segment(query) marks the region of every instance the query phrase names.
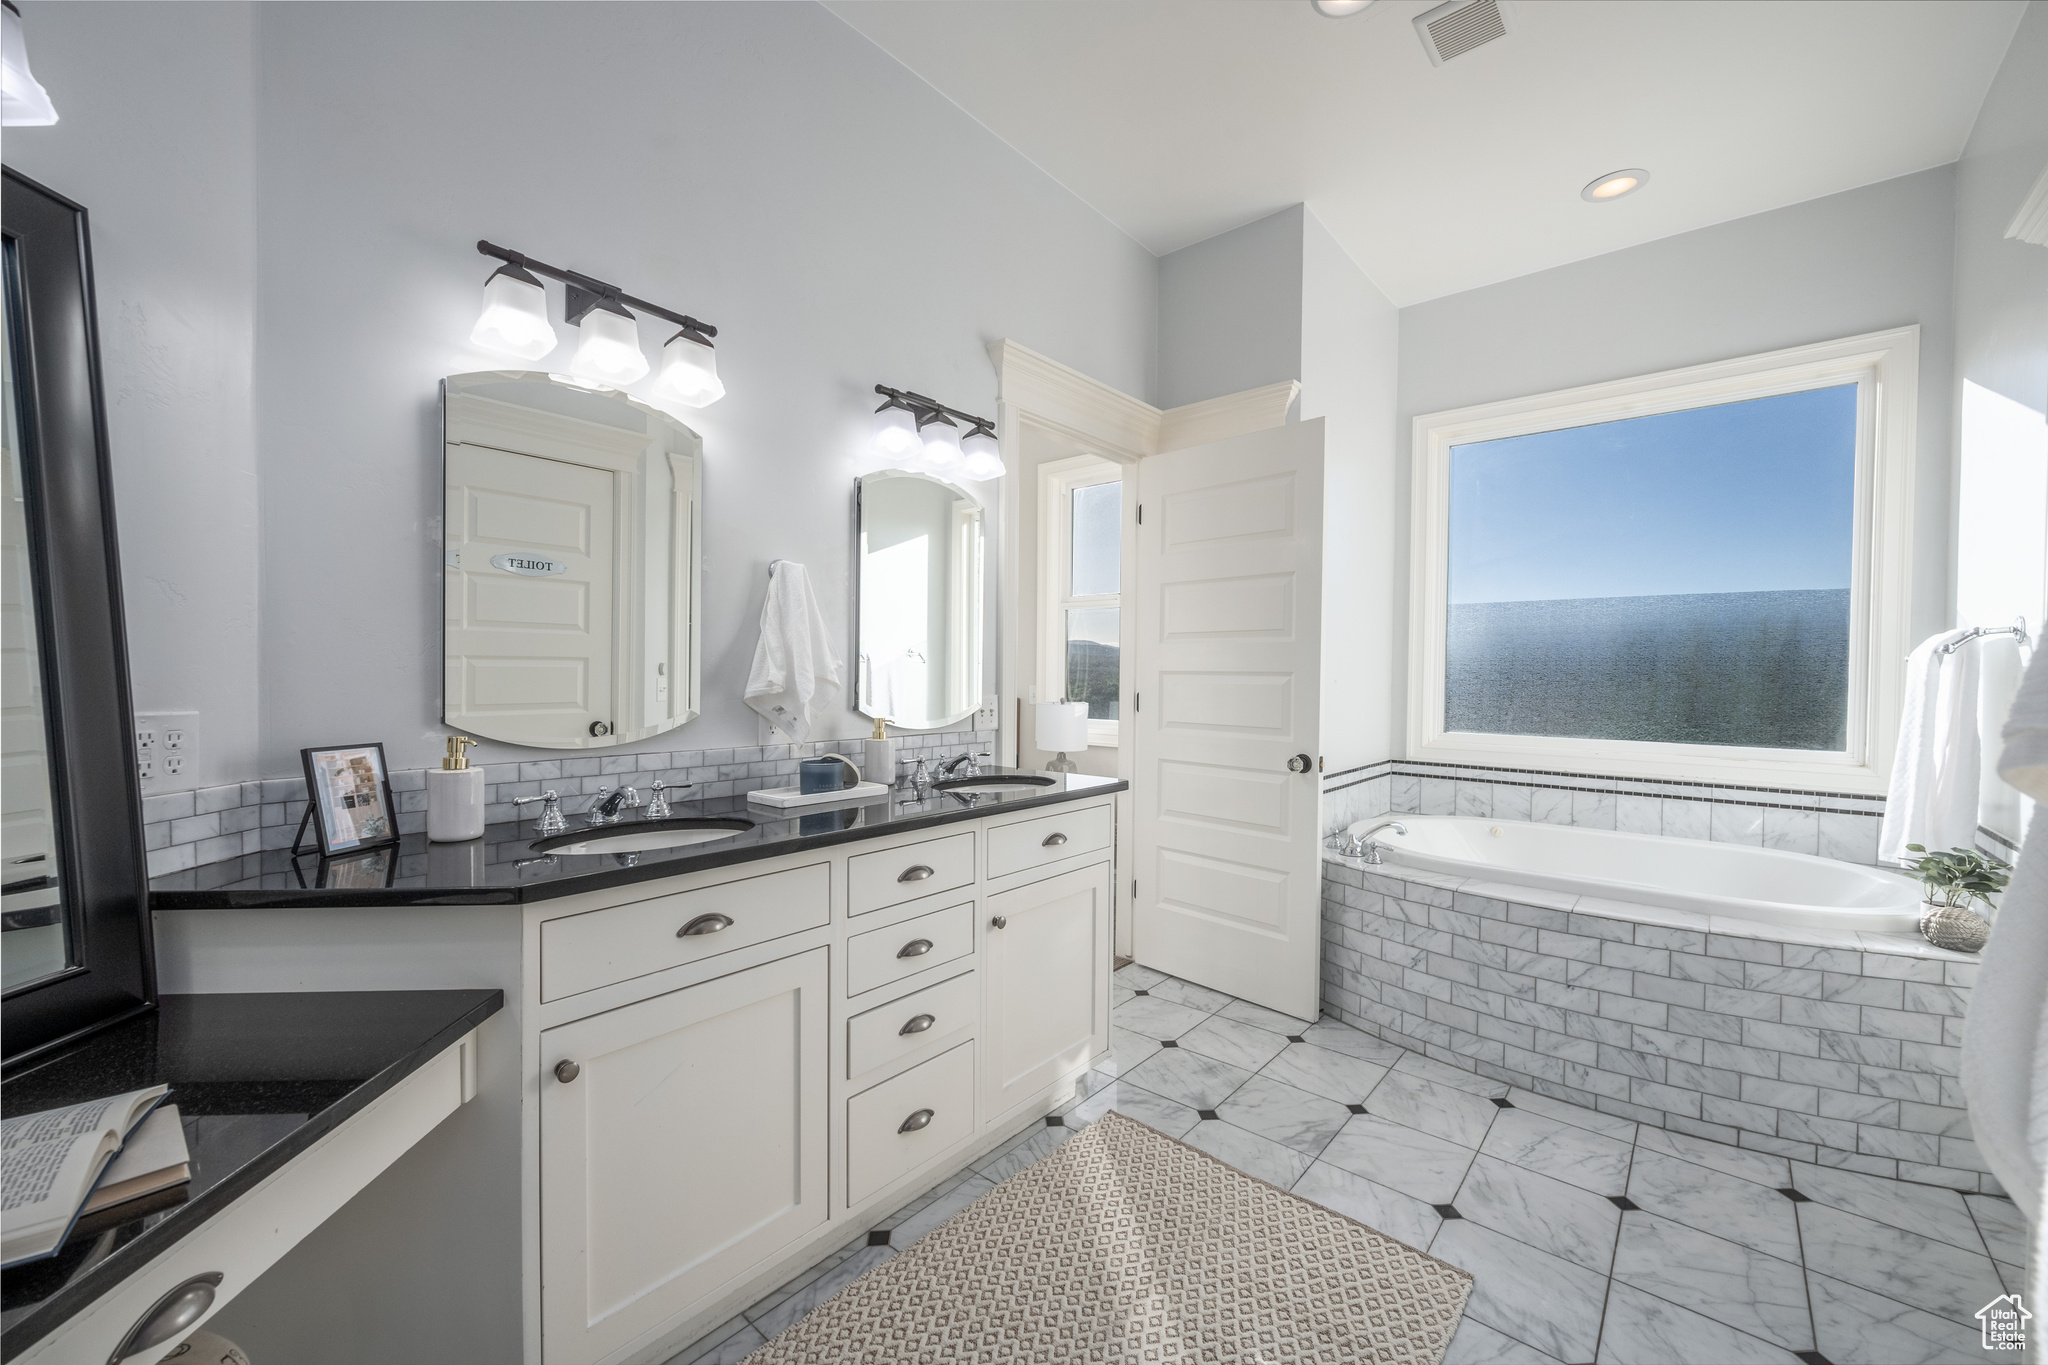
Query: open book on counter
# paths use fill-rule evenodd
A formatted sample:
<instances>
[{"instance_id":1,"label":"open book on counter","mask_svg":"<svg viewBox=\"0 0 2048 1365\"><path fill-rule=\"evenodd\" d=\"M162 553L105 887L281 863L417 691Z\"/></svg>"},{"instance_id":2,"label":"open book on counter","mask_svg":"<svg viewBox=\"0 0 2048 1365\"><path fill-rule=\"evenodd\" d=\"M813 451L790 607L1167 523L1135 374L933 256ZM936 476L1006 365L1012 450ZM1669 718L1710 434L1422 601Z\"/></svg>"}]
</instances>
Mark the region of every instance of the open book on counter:
<instances>
[{"instance_id":1,"label":"open book on counter","mask_svg":"<svg viewBox=\"0 0 2048 1365\"><path fill-rule=\"evenodd\" d=\"M55 1254L81 1215L103 1211L190 1180L189 1157L177 1108L163 1103L169 1087L160 1086L0 1121L0 1265L10 1266Z\"/></svg>"}]
</instances>

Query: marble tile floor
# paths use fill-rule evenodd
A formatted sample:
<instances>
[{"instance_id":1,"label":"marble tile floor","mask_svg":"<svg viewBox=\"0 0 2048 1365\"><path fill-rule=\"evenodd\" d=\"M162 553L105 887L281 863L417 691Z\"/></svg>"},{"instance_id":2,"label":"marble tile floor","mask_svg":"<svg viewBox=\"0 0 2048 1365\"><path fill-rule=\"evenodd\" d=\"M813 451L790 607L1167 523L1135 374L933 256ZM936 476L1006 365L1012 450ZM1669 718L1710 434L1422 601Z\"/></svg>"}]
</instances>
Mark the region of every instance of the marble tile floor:
<instances>
[{"instance_id":1,"label":"marble tile floor","mask_svg":"<svg viewBox=\"0 0 2048 1365\"><path fill-rule=\"evenodd\" d=\"M2021 1282L2026 1226L2011 1201L1789 1161L1593 1112L1455 1069L1328 1019L1307 1023L1134 964L1116 972L1112 1048L1067 1107L839 1248L671 1360L668 1365L732 1365L838 1291L1112 1108L1475 1274L1475 1290L1444 1365L1929 1365L1984 1359L1975 1311Z\"/></svg>"}]
</instances>

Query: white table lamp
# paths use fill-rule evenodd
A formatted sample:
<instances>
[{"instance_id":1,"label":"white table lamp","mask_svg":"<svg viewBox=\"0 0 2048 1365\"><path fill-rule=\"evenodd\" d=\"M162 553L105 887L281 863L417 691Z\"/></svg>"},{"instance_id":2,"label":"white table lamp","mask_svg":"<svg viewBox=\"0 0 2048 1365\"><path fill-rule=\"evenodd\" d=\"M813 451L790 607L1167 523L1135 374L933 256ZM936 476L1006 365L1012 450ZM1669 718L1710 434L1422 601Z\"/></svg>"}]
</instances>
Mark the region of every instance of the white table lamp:
<instances>
[{"instance_id":1,"label":"white table lamp","mask_svg":"<svg viewBox=\"0 0 2048 1365\"><path fill-rule=\"evenodd\" d=\"M1067 754L1085 750L1088 746L1088 704L1083 702L1036 703L1036 742L1039 749L1055 751L1058 756L1046 766L1049 772L1074 772L1076 767Z\"/></svg>"}]
</instances>

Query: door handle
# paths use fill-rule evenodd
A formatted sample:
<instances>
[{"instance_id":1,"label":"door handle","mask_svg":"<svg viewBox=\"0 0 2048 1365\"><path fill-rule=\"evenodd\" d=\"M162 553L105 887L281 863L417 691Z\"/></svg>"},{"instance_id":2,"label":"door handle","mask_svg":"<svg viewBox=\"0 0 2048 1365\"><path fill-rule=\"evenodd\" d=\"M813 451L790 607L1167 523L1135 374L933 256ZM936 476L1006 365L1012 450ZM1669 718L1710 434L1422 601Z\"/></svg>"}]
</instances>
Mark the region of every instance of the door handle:
<instances>
[{"instance_id":1,"label":"door handle","mask_svg":"<svg viewBox=\"0 0 2048 1365\"><path fill-rule=\"evenodd\" d=\"M921 938L905 944L896 955L899 959L904 958L912 958L924 955L932 951L934 945L931 940Z\"/></svg>"},{"instance_id":2,"label":"door handle","mask_svg":"<svg viewBox=\"0 0 2048 1365\"><path fill-rule=\"evenodd\" d=\"M559 1062L554 1069L554 1074L559 1082L566 1084L575 1081L580 1074L580 1065L574 1061L565 1059Z\"/></svg>"},{"instance_id":3,"label":"door handle","mask_svg":"<svg viewBox=\"0 0 2048 1365\"><path fill-rule=\"evenodd\" d=\"M936 1021L934 1015L926 1013L917 1015L905 1023L899 1031L899 1036L908 1036L926 1031L933 1027Z\"/></svg>"},{"instance_id":4,"label":"door handle","mask_svg":"<svg viewBox=\"0 0 2048 1365\"><path fill-rule=\"evenodd\" d=\"M926 1107L917 1111L908 1116L899 1127L899 1133L908 1133L918 1131L928 1126L935 1117L935 1111Z\"/></svg>"},{"instance_id":5,"label":"door handle","mask_svg":"<svg viewBox=\"0 0 2048 1365\"><path fill-rule=\"evenodd\" d=\"M904 883L925 880L935 875L934 869L926 865L913 865L898 876L899 883Z\"/></svg>"},{"instance_id":6,"label":"door handle","mask_svg":"<svg viewBox=\"0 0 2048 1365\"><path fill-rule=\"evenodd\" d=\"M1314 766L1314 761L1311 756L1305 753L1297 753L1286 762L1288 770L1297 774L1310 772Z\"/></svg>"},{"instance_id":7,"label":"door handle","mask_svg":"<svg viewBox=\"0 0 2048 1365\"><path fill-rule=\"evenodd\" d=\"M698 936L719 932L733 925L734 920L722 914L711 913L698 916L677 931L677 937Z\"/></svg>"},{"instance_id":8,"label":"door handle","mask_svg":"<svg viewBox=\"0 0 2048 1365\"><path fill-rule=\"evenodd\" d=\"M1041 847L1055 847L1065 845L1068 841L1068 837L1063 833L1056 832L1049 835L1041 841Z\"/></svg>"},{"instance_id":9,"label":"door handle","mask_svg":"<svg viewBox=\"0 0 2048 1365\"><path fill-rule=\"evenodd\" d=\"M1007 917L1002 915L997 915L992 918L990 922L991 927L998 930L1006 928L1007 922Z\"/></svg>"}]
</instances>

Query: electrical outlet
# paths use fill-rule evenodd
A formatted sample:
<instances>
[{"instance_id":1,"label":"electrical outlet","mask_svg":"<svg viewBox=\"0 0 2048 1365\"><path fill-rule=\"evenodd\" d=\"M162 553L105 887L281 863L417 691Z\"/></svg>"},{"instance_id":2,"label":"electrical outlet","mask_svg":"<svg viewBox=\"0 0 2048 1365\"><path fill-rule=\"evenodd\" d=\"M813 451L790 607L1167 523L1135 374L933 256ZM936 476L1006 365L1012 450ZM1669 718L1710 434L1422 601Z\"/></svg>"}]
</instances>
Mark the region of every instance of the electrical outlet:
<instances>
[{"instance_id":1,"label":"electrical outlet","mask_svg":"<svg viewBox=\"0 0 2048 1365\"><path fill-rule=\"evenodd\" d=\"M146 784L150 782L156 777L157 761L152 757L143 757L138 759L137 764L138 775L142 783Z\"/></svg>"},{"instance_id":2,"label":"electrical outlet","mask_svg":"<svg viewBox=\"0 0 2048 1365\"><path fill-rule=\"evenodd\" d=\"M177 753L166 753L160 761L163 774L168 778L174 778L182 775L186 759L185 755Z\"/></svg>"},{"instance_id":3,"label":"electrical outlet","mask_svg":"<svg viewBox=\"0 0 2048 1365\"><path fill-rule=\"evenodd\" d=\"M975 714L973 728L978 731L991 731L999 728L999 711L1000 701L998 695L990 694L984 696L980 707Z\"/></svg>"},{"instance_id":4,"label":"electrical outlet","mask_svg":"<svg viewBox=\"0 0 2048 1365\"><path fill-rule=\"evenodd\" d=\"M196 761L200 742L199 713L195 711L136 712L134 726L138 773L146 795L155 784L183 777Z\"/></svg>"}]
</instances>

